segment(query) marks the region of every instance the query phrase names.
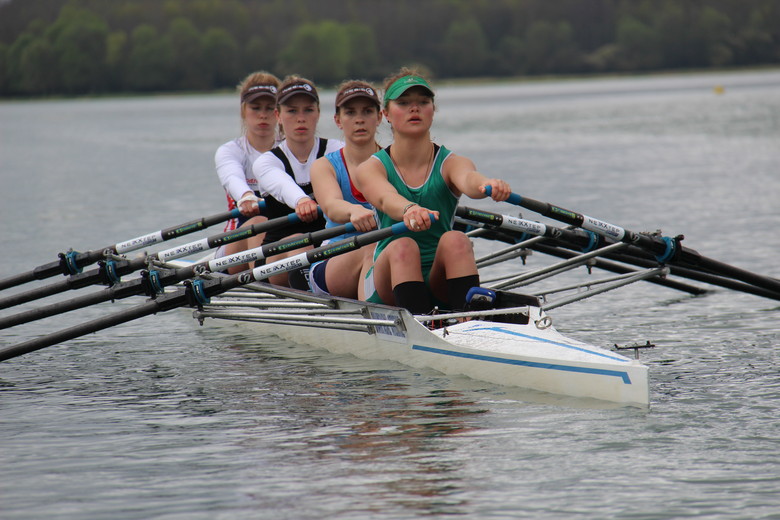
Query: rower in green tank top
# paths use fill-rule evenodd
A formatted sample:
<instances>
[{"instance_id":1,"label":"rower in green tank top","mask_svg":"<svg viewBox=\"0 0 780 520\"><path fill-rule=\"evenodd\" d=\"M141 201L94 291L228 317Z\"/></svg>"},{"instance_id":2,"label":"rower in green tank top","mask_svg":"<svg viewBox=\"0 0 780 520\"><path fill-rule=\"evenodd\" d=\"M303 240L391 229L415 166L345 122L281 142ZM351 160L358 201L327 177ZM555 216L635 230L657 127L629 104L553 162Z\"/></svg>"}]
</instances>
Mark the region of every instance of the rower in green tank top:
<instances>
[{"instance_id":1,"label":"rower in green tank top","mask_svg":"<svg viewBox=\"0 0 780 520\"><path fill-rule=\"evenodd\" d=\"M415 233L409 236L417 243L420 251L423 276L427 279L434 260L440 236L451 230L458 199L448 188L441 175L442 162L452 153L444 147L434 145L433 152L433 166L423 185L418 187L411 187L406 184L396 169L390 156L391 145L373 155L381 161L387 173L387 179L397 192L412 203L429 208L437 208L440 216L432 223L429 233ZM374 259L382 252L389 243L399 238L398 234L379 242L375 250ZM378 211L380 227L387 227L397 222L384 212Z\"/></svg>"},{"instance_id":2,"label":"rower in green tank top","mask_svg":"<svg viewBox=\"0 0 780 520\"><path fill-rule=\"evenodd\" d=\"M511 192L509 185L501 179L490 179L479 173L472 161L433 143L429 135L434 113L434 93L428 81L415 71L403 69L385 82L384 113L393 130L393 144L361 164L356 173L356 183L368 202L374 205L382 228L402 221L414 232L381 241L376 247L373 264L364 281L364 291L368 301L405 307L416 315L429 313L435 303L453 310L464 309L467 290L480 284L471 241L461 232L452 230L454 213L461 195L477 199L486 197L486 186L492 186L491 198L498 201L506 200Z\"/></svg>"}]
</instances>

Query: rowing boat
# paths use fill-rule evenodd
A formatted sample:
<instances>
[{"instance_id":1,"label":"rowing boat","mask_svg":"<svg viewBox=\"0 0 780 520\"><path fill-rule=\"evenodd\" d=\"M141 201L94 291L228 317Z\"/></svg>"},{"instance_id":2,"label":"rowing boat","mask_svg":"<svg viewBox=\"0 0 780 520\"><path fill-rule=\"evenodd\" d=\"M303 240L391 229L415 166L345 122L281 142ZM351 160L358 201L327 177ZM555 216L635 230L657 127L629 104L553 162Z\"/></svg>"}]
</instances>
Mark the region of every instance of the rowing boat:
<instances>
[{"instance_id":1,"label":"rowing boat","mask_svg":"<svg viewBox=\"0 0 780 520\"><path fill-rule=\"evenodd\" d=\"M203 322L208 318L237 321L256 326L263 334L272 334L297 343L320 347L337 354L351 354L363 359L395 361L416 368L428 368L450 375L464 375L477 380L580 398L589 398L643 407L649 404L648 371L646 366L619 353L564 336L552 326L552 320L541 307L524 298L524 304L508 308L429 316L414 316L404 309L338 297L321 297L292 289L286 289L260 282L226 293L194 312L194 317ZM436 328L430 326L431 321L440 325Z\"/></svg>"},{"instance_id":2,"label":"rowing boat","mask_svg":"<svg viewBox=\"0 0 780 520\"><path fill-rule=\"evenodd\" d=\"M7 308L67 290L97 283L109 285L103 290L0 317L0 329L15 326L111 300L143 295L151 297L139 305L0 349L0 362L133 320L174 309L195 307L194 315L202 324L208 319L237 321L289 340L363 358L398 362L412 367L433 369L445 374L467 376L477 380L561 395L638 406L649 405L648 368L637 360L639 349L653 345L634 345L634 360L614 350L572 339L555 330L549 310L643 280L692 294L702 294L706 290L671 278L678 276L780 301L780 280L716 261L680 244L682 238L635 232L560 207L512 194L510 202L570 226L562 228L472 208L457 208L456 221L468 235L506 242L508 246L476 260L483 286L490 298L479 299L464 312L414 315L401 308L336 297L325 297L271 285L263 281L273 274L300 268L410 230L400 223L306 251L232 275L221 273L234 263L241 264L292 251L350 231L348 224L273 243L227 257L190 262L181 257L291 223L291 218L272 219L247 230L225 233L132 260L116 254L125 250L124 243L106 248L98 269L81 273L81 268L100 254L61 253L59 260L0 281L0 290L54 276L58 268L69 278L42 287L0 298L0 308ZM618 275L557 288L547 288L526 296L509 290L527 286L581 266L610 271ZM486 267L515 258L525 259L534 250L564 260L539 268L488 279ZM155 243L201 228L188 224L131 240L131 248L142 247L152 235ZM139 277L120 282L118 275L145 265ZM557 296L572 289L575 294Z\"/></svg>"}]
</instances>

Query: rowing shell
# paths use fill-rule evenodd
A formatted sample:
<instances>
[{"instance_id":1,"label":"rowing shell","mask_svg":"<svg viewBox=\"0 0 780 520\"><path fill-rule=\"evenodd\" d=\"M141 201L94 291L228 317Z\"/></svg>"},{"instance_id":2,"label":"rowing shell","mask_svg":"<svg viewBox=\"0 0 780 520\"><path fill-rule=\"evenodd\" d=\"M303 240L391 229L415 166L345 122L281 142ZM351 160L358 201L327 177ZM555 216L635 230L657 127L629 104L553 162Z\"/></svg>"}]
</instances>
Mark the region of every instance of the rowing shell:
<instances>
[{"instance_id":1,"label":"rowing shell","mask_svg":"<svg viewBox=\"0 0 780 520\"><path fill-rule=\"evenodd\" d=\"M202 322L207 318L240 321L256 325L259 331L299 343L320 347L339 354L351 354L364 359L391 360L416 368L430 368L449 375L464 375L477 380L580 398L590 398L630 405L646 406L649 402L648 369L638 361L612 351L566 337L558 332L542 309L532 305L499 311L476 312L470 321L458 322L432 330L404 309L342 298L316 296L308 293L257 282L242 290L228 293L193 313Z\"/></svg>"}]
</instances>

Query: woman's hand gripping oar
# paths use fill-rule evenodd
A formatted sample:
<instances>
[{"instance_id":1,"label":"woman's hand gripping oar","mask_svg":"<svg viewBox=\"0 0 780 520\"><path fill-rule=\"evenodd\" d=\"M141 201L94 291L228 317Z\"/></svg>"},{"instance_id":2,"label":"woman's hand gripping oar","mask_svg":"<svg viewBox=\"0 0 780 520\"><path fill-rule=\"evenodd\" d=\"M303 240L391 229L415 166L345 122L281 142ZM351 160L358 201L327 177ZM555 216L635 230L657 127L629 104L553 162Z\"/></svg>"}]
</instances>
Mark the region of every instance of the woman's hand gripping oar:
<instances>
[{"instance_id":1,"label":"woman's hand gripping oar","mask_svg":"<svg viewBox=\"0 0 780 520\"><path fill-rule=\"evenodd\" d=\"M169 293L165 293L138 306L107 316L84 323L0 350L0 362L16 357L75 338L102 330L146 316L186 306L201 306L207 304L210 298L231 289L265 279L274 274L308 266L315 262L355 250L388 237L410 231L403 223L397 223L390 227L368 232L331 244L310 250L288 258L233 275L223 276L216 276L210 279L197 279L188 281L185 288Z\"/></svg>"}]
</instances>

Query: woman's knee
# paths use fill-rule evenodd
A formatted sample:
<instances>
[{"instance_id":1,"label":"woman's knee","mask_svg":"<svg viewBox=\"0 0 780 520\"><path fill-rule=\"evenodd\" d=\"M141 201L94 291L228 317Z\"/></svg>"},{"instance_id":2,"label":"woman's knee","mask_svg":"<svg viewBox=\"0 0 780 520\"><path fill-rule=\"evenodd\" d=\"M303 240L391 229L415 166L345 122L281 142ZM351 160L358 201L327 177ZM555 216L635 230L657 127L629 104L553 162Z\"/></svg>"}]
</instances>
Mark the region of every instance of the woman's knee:
<instances>
[{"instance_id":1,"label":"woman's knee","mask_svg":"<svg viewBox=\"0 0 780 520\"><path fill-rule=\"evenodd\" d=\"M462 258L462 255L471 256L473 255L473 247L469 238L462 232L453 230L444 233L440 239L438 249L450 255L459 255L455 258Z\"/></svg>"},{"instance_id":2,"label":"woman's knee","mask_svg":"<svg viewBox=\"0 0 780 520\"><path fill-rule=\"evenodd\" d=\"M383 253L386 254L391 263L401 262L405 263L415 261L419 264L420 258L420 252L418 244L412 239L408 237L402 237L391 242L385 249Z\"/></svg>"}]
</instances>

